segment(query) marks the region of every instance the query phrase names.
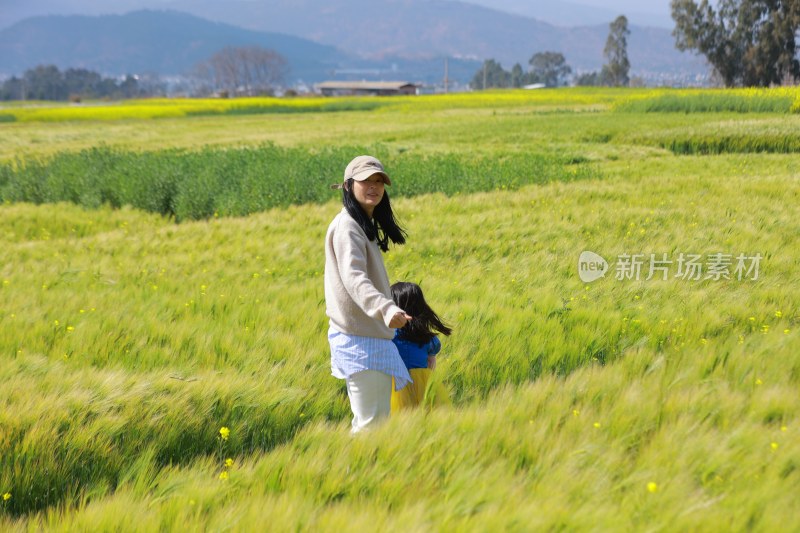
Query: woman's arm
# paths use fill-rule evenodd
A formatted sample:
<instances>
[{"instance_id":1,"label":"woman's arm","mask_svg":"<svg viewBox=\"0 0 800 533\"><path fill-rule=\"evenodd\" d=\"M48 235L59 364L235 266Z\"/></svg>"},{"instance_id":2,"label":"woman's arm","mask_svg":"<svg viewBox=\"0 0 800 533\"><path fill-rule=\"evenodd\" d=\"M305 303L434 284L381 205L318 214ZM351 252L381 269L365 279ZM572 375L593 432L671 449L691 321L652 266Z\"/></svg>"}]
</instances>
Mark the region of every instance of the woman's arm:
<instances>
[{"instance_id":1,"label":"woman's arm","mask_svg":"<svg viewBox=\"0 0 800 533\"><path fill-rule=\"evenodd\" d=\"M374 282L370 278L366 250L368 240L359 228L340 225L334 234L332 242L340 277L343 285L352 300L369 316L382 321L390 328L396 328L403 327L411 318L389 298L376 288Z\"/></svg>"}]
</instances>

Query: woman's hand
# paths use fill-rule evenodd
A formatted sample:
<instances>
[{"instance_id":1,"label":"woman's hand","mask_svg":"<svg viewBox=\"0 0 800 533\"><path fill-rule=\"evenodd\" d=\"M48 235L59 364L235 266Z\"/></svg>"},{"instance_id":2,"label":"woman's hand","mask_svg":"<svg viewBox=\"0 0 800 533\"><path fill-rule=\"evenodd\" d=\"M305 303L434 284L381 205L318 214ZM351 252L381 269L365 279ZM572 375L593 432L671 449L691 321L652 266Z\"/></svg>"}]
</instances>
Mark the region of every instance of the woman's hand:
<instances>
[{"instance_id":1,"label":"woman's hand","mask_svg":"<svg viewBox=\"0 0 800 533\"><path fill-rule=\"evenodd\" d=\"M409 320L412 320L412 317L406 313L401 311L396 313L392 318L389 323L389 327L396 329L404 327Z\"/></svg>"},{"instance_id":2,"label":"woman's hand","mask_svg":"<svg viewBox=\"0 0 800 533\"><path fill-rule=\"evenodd\" d=\"M427 357L428 367L430 370L434 370L436 367L436 357L435 355L433 356L429 356Z\"/></svg>"}]
</instances>

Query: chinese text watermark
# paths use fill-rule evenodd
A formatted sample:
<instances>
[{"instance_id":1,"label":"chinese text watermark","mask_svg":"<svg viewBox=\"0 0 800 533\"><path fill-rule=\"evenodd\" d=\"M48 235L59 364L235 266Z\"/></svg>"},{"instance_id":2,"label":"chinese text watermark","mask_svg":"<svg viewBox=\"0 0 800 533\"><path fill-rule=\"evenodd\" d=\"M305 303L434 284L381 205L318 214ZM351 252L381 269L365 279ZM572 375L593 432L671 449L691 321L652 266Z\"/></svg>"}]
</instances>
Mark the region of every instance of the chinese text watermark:
<instances>
[{"instance_id":1,"label":"chinese text watermark","mask_svg":"<svg viewBox=\"0 0 800 533\"><path fill-rule=\"evenodd\" d=\"M666 280L676 278L688 281L715 280L757 280L759 276L760 263L763 257L759 252L754 255L723 253L700 254L680 253L677 257L664 253L619 254L613 266L597 253L589 251L585 251L580 254L578 261L578 271L581 280L588 283L605 276L609 270L613 271L615 280L648 281L654 279Z\"/></svg>"}]
</instances>

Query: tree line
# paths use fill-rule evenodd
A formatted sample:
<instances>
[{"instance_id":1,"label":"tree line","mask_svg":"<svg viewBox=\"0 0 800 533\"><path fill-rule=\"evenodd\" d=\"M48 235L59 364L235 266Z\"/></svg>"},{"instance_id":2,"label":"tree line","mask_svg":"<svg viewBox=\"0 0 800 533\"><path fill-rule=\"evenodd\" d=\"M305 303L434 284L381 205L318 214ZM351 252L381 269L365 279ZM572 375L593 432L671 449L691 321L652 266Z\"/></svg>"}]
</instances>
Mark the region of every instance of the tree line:
<instances>
[{"instance_id":1,"label":"tree line","mask_svg":"<svg viewBox=\"0 0 800 533\"><path fill-rule=\"evenodd\" d=\"M41 65L26 71L20 78L15 76L8 79L0 86L0 100L28 100L79 101L83 98L130 98L143 96L148 90L136 76L128 75L121 79L103 77L96 72L81 68L71 68L62 72L54 65Z\"/></svg>"},{"instance_id":2,"label":"tree line","mask_svg":"<svg viewBox=\"0 0 800 533\"><path fill-rule=\"evenodd\" d=\"M142 97L165 96L167 92L166 84L155 75L127 75L121 78L105 77L98 73L84 68L69 68L61 72L56 65L40 65L24 72L21 77L11 77L0 85L0 100L34 100L78 102L85 99L124 99ZM242 47L226 47L197 65L189 77L190 81L186 90L193 96L223 95L228 96L248 96L273 94L276 87L282 84L288 69L287 61L277 52L255 46Z\"/></svg>"},{"instance_id":3,"label":"tree line","mask_svg":"<svg viewBox=\"0 0 800 533\"><path fill-rule=\"evenodd\" d=\"M539 85L547 87L557 87L567 85L572 70L562 53L553 51L536 52L529 60L529 69L525 72L519 63L515 64L510 71L505 71L499 63L493 59L486 60L470 81L470 85L473 89L504 88L517 88L533 85ZM627 18L623 14L610 23L608 36L604 49L604 55L607 61L599 72L583 73L574 79L575 85L612 86L628 86L630 82L629 74L630 64L627 53L627 37L630 33Z\"/></svg>"}]
</instances>

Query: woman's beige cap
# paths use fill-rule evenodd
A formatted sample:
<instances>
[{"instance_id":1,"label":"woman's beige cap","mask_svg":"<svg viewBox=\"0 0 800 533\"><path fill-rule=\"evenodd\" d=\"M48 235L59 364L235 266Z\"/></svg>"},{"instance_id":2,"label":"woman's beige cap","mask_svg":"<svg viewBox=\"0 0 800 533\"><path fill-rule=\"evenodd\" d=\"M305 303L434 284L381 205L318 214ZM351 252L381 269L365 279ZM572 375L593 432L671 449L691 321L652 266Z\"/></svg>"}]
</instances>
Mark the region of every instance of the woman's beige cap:
<instances>
[{"instance_id":1,"label":"woman's beige cap","mask_svg":"<svg viewBox=\"0 0 800 533\"><path fill-rule=\"evenodd\" d=\"M347 166L344 172L344 176L343 183L331 185L332 189L341 189L343 185L348 179L352 179L356 181L363 181L375 174L379 174L383 177L385 185L391 185L390 179L379 160L374 157L367 155L362 155L353 159Z\"/></svg>"}]
</instances>

